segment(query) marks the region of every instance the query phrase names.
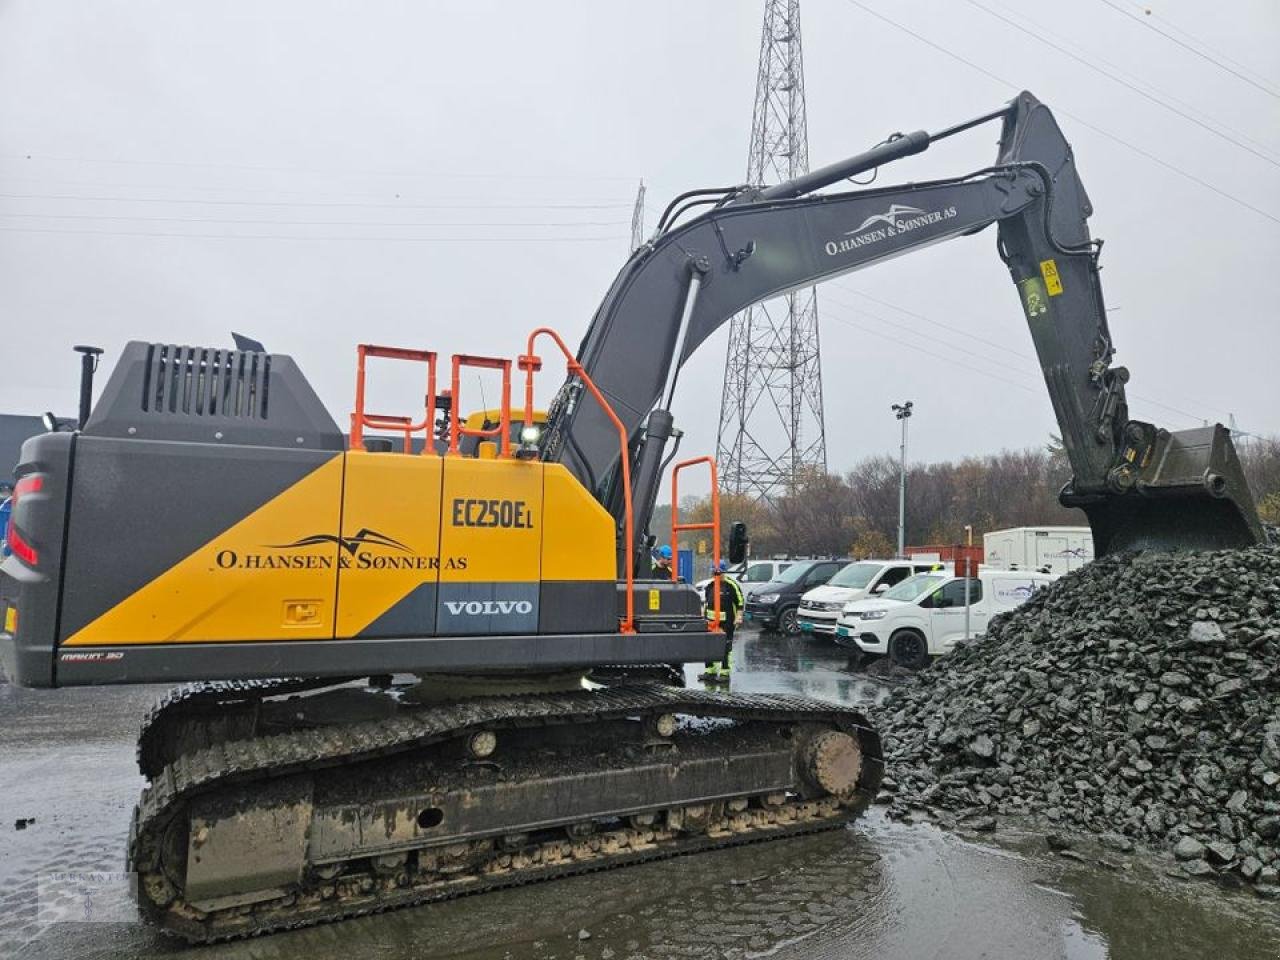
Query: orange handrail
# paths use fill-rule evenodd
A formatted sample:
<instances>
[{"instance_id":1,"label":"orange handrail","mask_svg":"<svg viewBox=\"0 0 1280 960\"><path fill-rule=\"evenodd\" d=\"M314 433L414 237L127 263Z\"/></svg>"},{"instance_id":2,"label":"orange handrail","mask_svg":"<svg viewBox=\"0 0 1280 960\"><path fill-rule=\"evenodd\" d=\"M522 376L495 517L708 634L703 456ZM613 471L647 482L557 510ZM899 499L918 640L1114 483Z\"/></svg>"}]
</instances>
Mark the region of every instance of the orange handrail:
<instances>
[{"instance_id":1,"label":"orange handrail","mask_svg":"<svg viewBox=\"0 0 1280 960\"><path fill-rule=\"evenodd\" d=\"M712 563L714 586L713 604L716 619L708 625L708 631L720 631L722 575L718 571L720 560L720 507L717 463L713 457L703 456L679 462L672 468L671 539L673 545L678 543L678 533L682 531L703 530L712 530ZM709 463L711 476L712 521L680 524L678 520L679 503L678 490L678 478L681 470L702 463ZM671 573L673 582L678 579L677 568L673 565Z\"/></svg>"},{"instance_id":2,"label":"orange handrail","mask_svg":"<svg viewBox=\"0 0 1280 960\"><path fill-rule=\"evenodd\" d=\"M412 448L411 434L419 429L425 431L424 453L432 453L431 428L434 422L436 397L436 352L360 343L357 348L358 357L355 399L355 409L351 416L350 447L354 451L363 448L364 427L400 431L404 433L404 453L410 453ZM366 357L406 360L426 363L428 370L424 417L422 421L415 423L408 417L365 413Z\"/></svg>"},{"instance_id":3,"label":"orange handrail","mask_svg":"<svg viewBox=\"0 0 1280 960\"><path fill-rule=\"evenodd\" d=\"M534 372L541 369L541 359L534 354L534 344L537 337L544 334L552 338L565 357L570 376L577 376L585 385L613 423L619 434L624 503L625 539L626 616L619 630L624 634L635 634L634 617L634 559L631 481L627 429L606 399L557 333L549 327L540 327L530 333L527 343L527 353L518 358L518 368L526 372L526 383L524 424L534 424L533 380Z\"/></svg>"},{"instance_id":4,"label":"orange handrail","mask_svg":"<svg viewBox=\"0 0 1280 960\"><path fill-rule=\"evenodd\" d=\"M451 394L449 453L456 456L459 452L459 437L463 435L481 437L500 437L499 455L510 456L510 407L511 363L510 359L485 357L470 355L454 355L452 359ZM469 428L462 426L458 411L457 399L460 391L460 372L462 366L502 370L500 422L496 428Z\"/></svg>"}]
</instances>

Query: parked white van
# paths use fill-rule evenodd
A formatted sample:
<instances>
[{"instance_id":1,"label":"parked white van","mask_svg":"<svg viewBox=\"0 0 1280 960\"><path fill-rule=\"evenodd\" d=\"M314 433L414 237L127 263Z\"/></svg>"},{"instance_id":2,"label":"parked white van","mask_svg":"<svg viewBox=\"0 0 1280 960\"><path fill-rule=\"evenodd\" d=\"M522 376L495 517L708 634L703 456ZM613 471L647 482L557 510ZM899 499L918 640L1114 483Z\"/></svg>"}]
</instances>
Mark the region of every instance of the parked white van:
<instances>
[{"instance_id":1,"label":"parked white van","mask_svg":"<svg viewBox=\"0 0 1280 960\"><path fill-rule=\"evenodd\" d=\"M915 576L877 598L856 601L845 606L837 625L836 642L872 654L889 654L894 663L911 668L923 667L930 657L949 652L965 634L965 579L934 573ZM1056 575L1032 571L1006 571L980 568L977 576L968 581L970 588L969 627L972 636L984 634L992 615L1018 607L1040 589L1057 579Z\"/></svg>"},{"instance_id":2,"label":"parked white van","mask_svg":"<svg viewBox=\"0 0 1280 960\"><path fill-rule=\"evenodd\" d=\"M800 632L831 636L835 634L837 619L847 603L883 594L915 574L943 569L939 561L896 560L892 561L865 560L849 564L833 576L827 583L807 591L801 598L797 614Z\"/></svg>"}]
</instances>

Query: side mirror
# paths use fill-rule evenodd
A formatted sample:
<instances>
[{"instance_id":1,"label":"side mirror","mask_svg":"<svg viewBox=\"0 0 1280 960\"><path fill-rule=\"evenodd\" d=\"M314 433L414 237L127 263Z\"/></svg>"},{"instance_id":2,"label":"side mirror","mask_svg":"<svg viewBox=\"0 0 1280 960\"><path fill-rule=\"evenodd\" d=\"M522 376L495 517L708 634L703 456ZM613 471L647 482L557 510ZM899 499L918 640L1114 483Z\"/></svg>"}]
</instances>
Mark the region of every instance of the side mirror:
<instances>
[{"instance_id":1,"label":"side mirror","mask_svg":"<svg viewBox=\"0 0 1280 960\"><path fill-rule=\"evenodd\" d=\"M749 539L746 524L741 521L734 521L731 526L728 549L728 558L730 563L737 564L744 562L746 558Z\"/></svg>"}]
</instances>

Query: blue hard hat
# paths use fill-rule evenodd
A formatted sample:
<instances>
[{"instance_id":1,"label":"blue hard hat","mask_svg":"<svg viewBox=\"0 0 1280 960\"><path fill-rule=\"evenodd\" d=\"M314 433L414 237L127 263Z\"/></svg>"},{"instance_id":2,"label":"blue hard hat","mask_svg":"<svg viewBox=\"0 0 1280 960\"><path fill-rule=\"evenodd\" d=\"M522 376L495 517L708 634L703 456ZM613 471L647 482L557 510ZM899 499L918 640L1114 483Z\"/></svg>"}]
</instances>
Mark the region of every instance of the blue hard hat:
<instances>
[{"instance_id":1,"label":"blue hard hat","mask_svg":"<svg viewBox=\"0 0 1280 960\"><path fill-rule=\"evenodd\" d=\"M673 557L672 548L668 545L663 544L657 551L659 556L663 559L669 560Z\"/></svg>"},{"instance_id":2,"label":"blue hard hat","mask_svg":"<svg viewBox=\"0 0 1280 960\"><path fill-rule=\"evenodd\" d=\"M725 560L721 560L715 567L715 572L722 574L726 572L728 568L728 564Z\"/></svg>"}]
</instances>

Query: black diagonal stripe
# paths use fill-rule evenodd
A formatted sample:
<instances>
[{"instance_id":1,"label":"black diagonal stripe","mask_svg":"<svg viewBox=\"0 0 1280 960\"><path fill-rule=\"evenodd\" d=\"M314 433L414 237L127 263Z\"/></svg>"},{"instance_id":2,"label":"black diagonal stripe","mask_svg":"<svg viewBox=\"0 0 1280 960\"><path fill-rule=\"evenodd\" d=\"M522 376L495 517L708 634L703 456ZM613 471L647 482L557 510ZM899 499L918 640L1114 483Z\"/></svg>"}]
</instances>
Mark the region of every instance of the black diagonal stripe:
<instances>
[{"instance_id":1,"label":"black diagonal stripe","mask_svg":"<svg viewBox=\"0 0 1280 960\"><path fill-rule=\"evenodd\" d=\"M374 544L389 547L406 552L411 552L410 548L405 544L386 535L367 528L363 528L352 537L346 539L350 542Z\"/></svg>"},{"instance_id":2,"label":"black diagonal stripe","mask_svg":"<svg viewBox=\"0 0 1280 960\"><path fill-rule=\"evenodd\" d=\"M176 443L81 436L76 443L60 640L70 636L204 545L333 458L337 453L190 443Z\"/></svg>"},{"instance_id":3,"label":"black diagonal stripe","mask_svg":"<svg viewBox=\"0 0 1280 960\"><path fill-rule=\"evenodd\" d=\"M335 544L347 546L346 541L336 535L324 534L314 534L286 544L267 544L263 546L273 549L291 549L324 544Z\"/></svg>"}]
</instances>

